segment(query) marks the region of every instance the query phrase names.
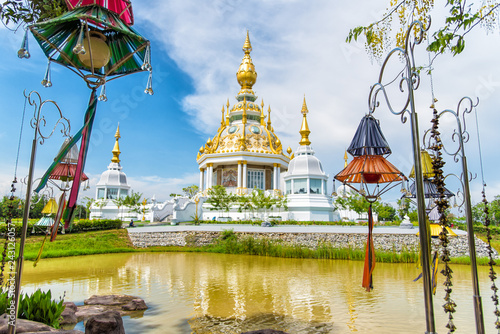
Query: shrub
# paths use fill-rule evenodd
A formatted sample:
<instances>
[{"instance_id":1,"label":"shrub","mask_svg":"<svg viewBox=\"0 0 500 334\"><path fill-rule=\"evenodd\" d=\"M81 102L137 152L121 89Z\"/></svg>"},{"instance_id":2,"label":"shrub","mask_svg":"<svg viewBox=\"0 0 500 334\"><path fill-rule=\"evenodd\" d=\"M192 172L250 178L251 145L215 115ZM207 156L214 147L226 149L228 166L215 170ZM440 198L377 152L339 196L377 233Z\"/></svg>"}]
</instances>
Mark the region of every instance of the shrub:
<instances>
[{"instance_id":1,"label":"shrub","mask_svg":"<svg viewBox=\"0 0 500 334\"><path fill-rule=\"evenodd\" d=\"M81 220L73 223L70 228L70 232L79 232L88 231L103 230L118 229L122 227L122 221L118 219L113 220L107 219L102 220Z\"/></svg>"}]
</instances>

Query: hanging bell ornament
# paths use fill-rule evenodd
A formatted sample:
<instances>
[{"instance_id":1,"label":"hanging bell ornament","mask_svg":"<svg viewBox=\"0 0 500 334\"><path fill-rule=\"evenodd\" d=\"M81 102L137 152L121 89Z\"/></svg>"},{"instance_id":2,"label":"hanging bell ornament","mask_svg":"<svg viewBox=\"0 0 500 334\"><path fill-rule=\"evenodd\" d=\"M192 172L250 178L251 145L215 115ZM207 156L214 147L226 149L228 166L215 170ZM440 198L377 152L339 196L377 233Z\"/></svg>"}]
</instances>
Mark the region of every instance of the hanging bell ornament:
<instances>
[{"instance_id":1,"label":"hanging bell ornament","mask_svg":"<svg viewBox=\"0 0 500 334\"><path fill-rule=\"evenodd\" d=\"M149 95L153 95L154 93L152 87L152 71L149 71L149 75L146 90L145 88L144 92Z\"/></svg>"},{"instance_id":2,"label":"hanging bell ornament","mask_svg":"<svg viewBox=\"0 0 500 334\"><path fill-rule=\"evenodd\" d=\"M84 26L82 23L77 43L73 49L73 53L76 54L82 54L82 55L86 54L86 50L85 49L83 43L85 31L84 30Z\"/></svg>"},{"instance_id":3,"label":"hanging bell ornament","mask_svg":"<svg viewBox=\"0 0 500 334\"><path fill-rule=\"evenodd\" d=\"M100 95L98 96L98 100L101 101L106 102L108 100L106 94L106 90L105 83L104 83L101 88Z\"/></svg>"},{"instance_id":4,"label":"hanging bell ornament","mask_svg":"<svg viewBox=\"0 0 500 334\"><path fill-rule=\"evenodd\" d=\"M146 70L151 72L152 68L151 63L151 53L149 44L146 48L145 54L144 61L141 67L142 70Z\"/></svg>"},{"instance_id":5,"label":"hanging bell ornament","mask_svg":"<svg viewBox=\"0 0 500 334\"><path fill-rule=\"evenodd\" d=\"M41 82L42 85L47 88L52 86L50 70L50 61L49 59L48 64L44 79Z\"/></svg>"},{"instance_id":6,"label":"hanging bell ornament","mask_svg":"<svg viewBox=\"0 0 500 334\"><path fill-rule=\"evenodd\" d=\"M28 33L27 35L28 29L26 29L25 32L23 39L23 41L21 47L18 51L18 57L22 59L22 58L26 58L26 59L30 58L30 54L28 48Z\"/></svg>"}]
</instances>

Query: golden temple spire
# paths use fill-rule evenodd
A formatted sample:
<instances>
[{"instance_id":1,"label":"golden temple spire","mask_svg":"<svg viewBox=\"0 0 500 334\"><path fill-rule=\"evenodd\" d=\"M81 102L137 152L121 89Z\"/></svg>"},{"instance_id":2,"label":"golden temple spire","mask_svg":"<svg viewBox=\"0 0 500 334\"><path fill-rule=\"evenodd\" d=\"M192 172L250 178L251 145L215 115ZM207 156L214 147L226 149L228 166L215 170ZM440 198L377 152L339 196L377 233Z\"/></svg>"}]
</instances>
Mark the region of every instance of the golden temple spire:
<instances>
[{"instance_id":1,"label":"golden temple spire","mask_svg":"<svg viewBox=\"0 0 500 334\"><path fill-rule=\"evenodd\" d=\"M348 159L347 150L345 150L344 158L345 162L344 164L344 168L347 167L348 163L347 164Z\"/></svg>"},{"instance_id":2,"label":"golden temple spire","mask_svg":"<svg viewBox=\"0 0 500 334\"><path fill-rule=\"evenodd\" d=\"M222 109L222 115L221 124L221 128L223 128L224 127L226 123L225 122L224 114L225 112L225 108L223 104Z\"/></svg>"},{"instance_id":3,"label":"golden temple spire","mask_svg":"<svg viewBox=\"0 0 500 334\"><path fill-rule=\"evenodd\" d=\"M261 107L260 124L261 126L265 126L265 123L264 118L265 120L264 111L264 102L262 99L261 103Z\"/></svg>"},{"instance_id":4,"label":"golden temple spire","mask_svg":"<svg viewBox=\"0 0 500 334\"><path fill-rule=\"evenodd\" d=\"M269 105L268 108L268 114L267 129L271 131L271 119L270 115L271 113L271 109Z\"/></svg>"},{"instance_id":5,"label":"golden temple spire","mask_svg":"<svg viewBox=\"0 0 500 334\"><path fill-rule=\"evenodd\" d=\"M121 152L119 148L119 138L121 138L119 128L119 123L115 134L115 136L116 140L112 152L113 153L113 157L111 160L111 162L115 163L119 163L120 161L119 156Z\"/></svg>"},{"instance_id":6,"label":"golden temple spire","mask_svg":"<svg viewBox=\"0 0 500 334\"><path fill-rule=\"evenodd\" d=\"M310 132L307 121L306 115L308 112L305 97L304 95L304 99L302 108L301 113L303 114L303 118L301 128L299 132L300 133L302 137L299 143L301 145L310 145L311 143L308 137L310 133Z\"/></svg>"},{"instance_id":7,"label":"golden temple spire","mask_svg":"<svg viewBox=\"0 0 500 334\"><path fill-rule=\"evenodd\" d=\"M251 90L253 85L255 84L257 78L257 74L255 70L255 67L250 56L252 49L249 37L249 32L247 31L246 39L243 46L244 56L238 70L236 74L238 83L241 85L241 90L245 90L247 89Z\"/></svg>"},{"instance_id":8,"label":"golden temple spire","mask_svg":"<svg viewBox=\"0 0 500 334\"><path fill-rule=\"evenodd\" d=\"M252 48L249 37L249 32L247 29L246 39L244 43L244 44L243 48L242 48L246 55L247 53L249 54L252 50Z\"/></svg>"}]
</instances>

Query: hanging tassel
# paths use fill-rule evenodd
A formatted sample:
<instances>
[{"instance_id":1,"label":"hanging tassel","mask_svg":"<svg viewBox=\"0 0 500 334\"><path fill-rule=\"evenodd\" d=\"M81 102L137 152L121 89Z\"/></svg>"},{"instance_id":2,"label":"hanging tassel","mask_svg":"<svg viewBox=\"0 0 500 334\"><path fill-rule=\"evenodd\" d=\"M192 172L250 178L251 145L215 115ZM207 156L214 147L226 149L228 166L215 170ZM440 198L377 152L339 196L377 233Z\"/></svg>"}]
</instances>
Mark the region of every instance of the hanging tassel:
<instances>
[{"instance_id":1,"label":"hanging tassel","mask_svg":"<svg viewBox=\"0 0 500 334\"><path fill-rule=\"evenodd\" d=\"M332 196L337 196L336 187L336 183L334 178L333 183L333 187Z\"/></svg>"},{"instance_id":2,"label":"hanging tassel","mask_svg":"<svg viewBox=\"0 0 500 334\"><path fill-rule=\"evenodd\" d=\"M73 49L73 53L76 54L82 54L82 55L86 54L86 51L83 44L84 35L85 33L84 28L85 24L81 23L81 27L77 43Z\"/></svg>"},{"instance_id":3,"label":"hanging tassel","mask_svg":"<svg viewBox=\"0 0 500 334\"><path fill-rule=\"evenodd\" d=\"M37 265L37 264L41 258L42 253L45 243L48 234L45 234L45 236L43 240L42 244L35 260L33 264L33 267L36 267Z\"/></svg>"},{"instance_id":4,"label":"hanging tassel","mask_svg":"<svg viewBox=\"0 0 500 334\"><path fill-rule=\"evenodd\" d=\"M152 71L149 71L149 75L146 89L143 91L147 94L152 95L154 94L152 87Z\"/></svg>"},{"instance_id":5,"label":"hanging tassel","mask_svg":"<svg viewBox=\"0 0 500 334\"><path fill-rule=\"evenodd\" d=\"M59 224L61 220L66 204L65 193L65 191L63 191L60 197L58 205L58 210L56 214L54 222L52 228L50 241L53 242L55 239L57 235Z\"/></svg>"},{"instance_id":6,"label":"hanging tassel","mask_svg":"<svg viewBox=\"0 0 500 334\"><path fill-rule=\"evenodd\" d=\"M21 47L18 51L18 57L22 59L22 58L26 58L26 59L30 58L30 55L28 47L28 28L27 30L26 28L25 33Z\"/></svg>"},{"instance_id":7,"label":"hanging tassel","mask_svg":"<svg viewBox=\"0 0 500 334\"><path fill-rule=\"evenodd\" d=\"M151 60L151 55L150 46L149 44L146 48L145 54L144 61L141 67L142 70L152 71Z\"/></svg>"},{"instance_id":8,"label":"hanging tassel","mask_svg":"<svg viewBox=\"0 0 500 334\"><path fill-rule=\"evenodd\" d=\"M47 88L52 86L51 80L50 69L50 61L49 59L48 64L44 79L41 82L42 85Z\"/></svg>"},{"instance_id":9,"label":"hanging tassel","mask_svg":"<svg viewBox=\"0 0 500 334\"><path fill-rule=\"evenodd\" d=\"M372 204L370 203L368 214L368 234L366 247L364 268L362 285L369 293L373 288L373 284L372 275L376 262L373 241L373 223L372 208Z\"/></svg>"},{"instance_id":10,"label":"hanging tassel","mask_svg":"<svg viewBox=\"0 0 500 334\"><path fill-rule=\"evenodd\" d=\"M80 187L81 180L85 166L86 159L93 125L95 117L97 101L96 87L92 91L89 105L84 118L85 124L82 131L80 148L78 161L68 201L67 207L64 212L63 217L65 223L64 228L68 229L75 214L76 204Z\"/></svg>"},{"instance_id":11,"label":"hanging tassel","mask_svg":"<svg viewBox=\"0 0 500 334\"><path fill-rule=\"evenodd\" d=\"M101 91L99 96L98 99L100 101L106 102L108 100L106 94L106 90L105 83L104 83L101 88Z\"/></svg>"}]
</instances>

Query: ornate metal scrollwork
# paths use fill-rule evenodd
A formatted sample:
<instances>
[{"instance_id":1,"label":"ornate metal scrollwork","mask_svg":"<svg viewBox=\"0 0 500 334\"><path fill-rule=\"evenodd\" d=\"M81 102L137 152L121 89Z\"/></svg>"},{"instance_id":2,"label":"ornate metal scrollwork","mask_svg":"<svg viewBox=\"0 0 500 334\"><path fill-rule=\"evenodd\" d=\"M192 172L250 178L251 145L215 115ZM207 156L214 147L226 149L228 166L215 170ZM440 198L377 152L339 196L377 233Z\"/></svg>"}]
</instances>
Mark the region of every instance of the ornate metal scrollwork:
<instances>
[{"instance_id":1,"label":"ornate metal scrollwork","mask_svg":"<svg viewBox=\"0 0 500 334\"><path fill-rule=\"evenodd\" d=\"M56 102L52 100L46 100L42 101L40 94L35 91L31 91L28 95L24 90L24 95L28 102L30 106L34 106L34 112L33 117L30 121L30 124L33 129L35 129L35 137L40 137L38 138L40 145L44 144L45 140L51 137L55 131L58 125L61 124L62 128L60 130L64 137L69 137L71 128L69 120L63 116L60 108ZM44 106L49 104L55 106L59 118L57 120L49 134L45 135L42 133L42 129L46 127L47 123L46 117L42 113Z\"/></svg>"}]
</instances>

